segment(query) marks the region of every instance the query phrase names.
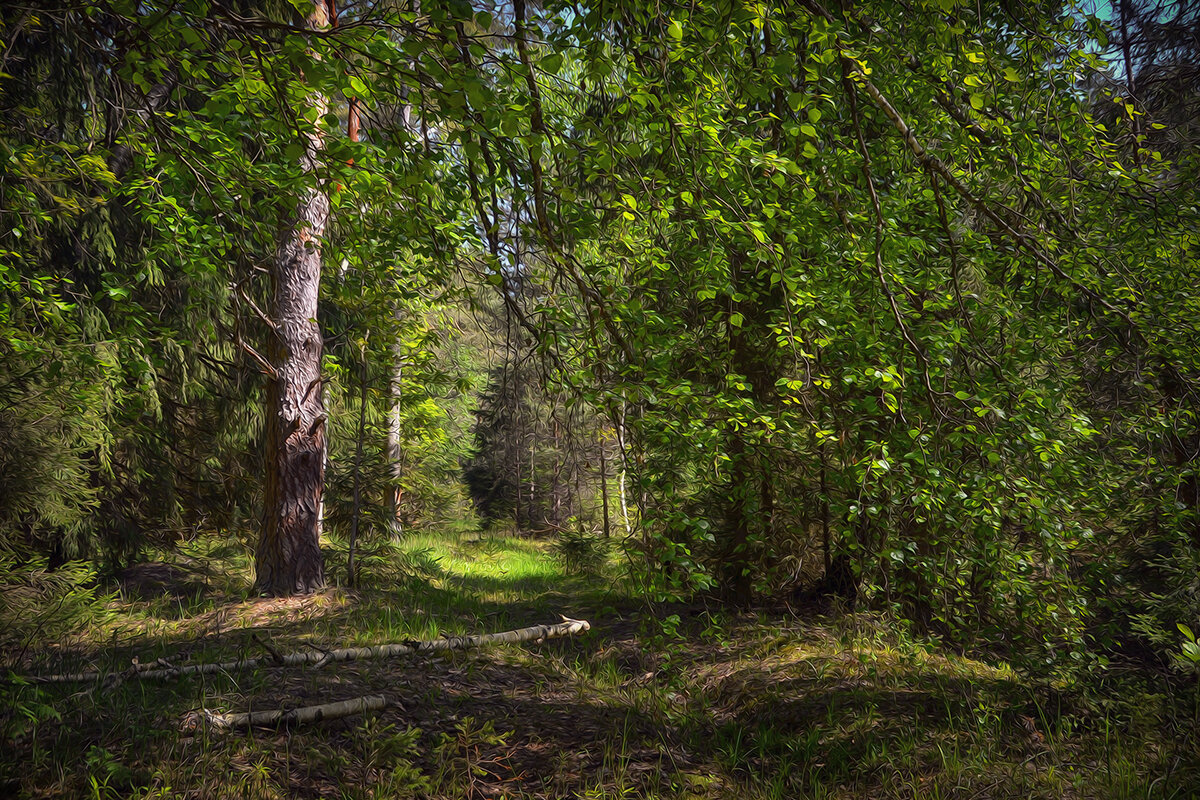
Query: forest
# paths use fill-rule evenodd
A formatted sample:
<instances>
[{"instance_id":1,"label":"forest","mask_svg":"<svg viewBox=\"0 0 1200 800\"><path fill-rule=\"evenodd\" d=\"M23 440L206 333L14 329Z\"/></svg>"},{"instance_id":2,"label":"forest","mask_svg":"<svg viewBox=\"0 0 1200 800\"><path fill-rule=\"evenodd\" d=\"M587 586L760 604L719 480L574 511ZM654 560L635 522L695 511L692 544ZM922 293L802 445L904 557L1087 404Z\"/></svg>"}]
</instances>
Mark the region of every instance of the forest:
<instances>
[{"instance_id":1,"label":"forest","mask_svg":"<svg viewBox=\"0 0 1200 800\"><path fill-rule=\"evenodd\" d=\"M1190 0L135 0L7 0L0 8L0 795L33 798L948 798L1192 798L1200 793L1200 5Z\"/></svg>"}]
</instances>

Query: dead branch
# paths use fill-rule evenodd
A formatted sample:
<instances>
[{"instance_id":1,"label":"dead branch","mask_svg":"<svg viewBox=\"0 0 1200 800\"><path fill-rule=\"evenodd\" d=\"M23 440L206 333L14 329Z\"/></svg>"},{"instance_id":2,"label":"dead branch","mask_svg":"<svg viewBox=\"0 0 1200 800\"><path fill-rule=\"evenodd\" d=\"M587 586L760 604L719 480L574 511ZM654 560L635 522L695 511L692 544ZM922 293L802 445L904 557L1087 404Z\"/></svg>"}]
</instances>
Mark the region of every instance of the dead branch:
<instances>
[{"instance_id":1,"label":"dead branch","mask_svg":"<svg viewBox=\"0 0 1200 800\"><path fill-rule=\"evenodd\" d=\"M123 671L114 673L91 672L23 677L19 679L34 684L64 683L102 681L119 683L125 680L165 680L191 675L203 675L281 666L323 666L328 663L392 657L449 650L469 649L486 645L517 643L531 641L539 643L546 639L576 635L591 630L589 621L570 619L564 616L562 623L534 626L498 633L384 644L367 647L347 648L325 651L310 650L220 663L209 663Z\"/></svg>"},{"instance_id":2,"label":"dead branch","mask_svg":"<svg viewBox=\"0 0 1200 800\"><path fill-rule=\"evenodd\" d=\"M389 703L383 696L372 695L319 705L295 708L289 710L277 709L253 712L233 713L219 713L204 709L187 714L181 727L187 732L194 732L202 728L222 732L251 727L280 727L331 720L385 708Z\"/></svg>"}]
</instances>

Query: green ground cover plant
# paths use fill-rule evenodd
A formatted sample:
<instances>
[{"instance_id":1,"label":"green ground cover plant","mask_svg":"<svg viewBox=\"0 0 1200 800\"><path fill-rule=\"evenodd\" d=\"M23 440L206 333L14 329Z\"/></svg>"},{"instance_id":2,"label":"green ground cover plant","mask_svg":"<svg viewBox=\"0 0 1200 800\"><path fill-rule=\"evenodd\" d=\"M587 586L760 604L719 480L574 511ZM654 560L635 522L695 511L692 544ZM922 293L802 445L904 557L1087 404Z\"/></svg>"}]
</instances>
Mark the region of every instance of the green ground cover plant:
<instances>
[{"instance_id":1,"label":"green ground cover plant","mask_svg":"<svg viewBox=\"0 0 1200 800\"><path fill-rule=\"evenodd\" d=\"M90 619L69 638L43 639L6 666L10 674L44 674L88 665L119 673L132 659L204 662L264 651L429 638L512 628L565 615L590 619L593 630L581 637L408 659L201 676L176 681L54 686L6 683L4 786L15 796L448 798L477 797L847 798L852 797L1141 798L1190 797L1198 785L1191 739L1172 734L1172 715L1185 714L1168 696L1131 683L1086 690L1030 684L1001 661L966 658L878 613L734 612L697 605L653 606L637 601L613 562L599 576L571 577L551 544L459 527L417 535L398 544L392 570L365 573L360 587L289 600L250 597L250 559L225 542L196 543L174 579L207 552L208 575L162 585L160 595L109 599L104 619ZM266 728L224 734L181 727L190 710L236 711L305 705L381 692L391 704L381 712L281 730ZM170 593L191 586L190 598Z\"/></svg>"}]
</instances>

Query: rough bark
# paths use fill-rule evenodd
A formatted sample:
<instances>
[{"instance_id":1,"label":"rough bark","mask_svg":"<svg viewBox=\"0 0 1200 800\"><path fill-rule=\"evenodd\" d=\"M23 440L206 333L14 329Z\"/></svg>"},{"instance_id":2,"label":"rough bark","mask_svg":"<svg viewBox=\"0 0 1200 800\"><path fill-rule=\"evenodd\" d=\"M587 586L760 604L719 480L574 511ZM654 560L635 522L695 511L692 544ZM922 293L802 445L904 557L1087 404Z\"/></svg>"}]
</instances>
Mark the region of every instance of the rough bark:
<instances>
[{"instance_id":1,"label":"rough bark","mask_svg":"<svg viewBox=\"0 0 1200 800\"><path fill-rule=\"evenodd\" d=\"M266 477L264 519L256 559L256 588L261 593L280 596L313 592L324 587L324 569L320 547L322 494L324 485L325 419L320 369L323 341L316 318L321 268L321 243L329 213L329 201L322 190L310 187L298 203L295 218L283 233L274 263L273 321L275 326L271 356L276 375L268 387L266 430ZM315 173L322 146L322 134L316 124L310 129L302 165L306 172ZM306 23L313 30L328 26L328 13L323 0L317 0ZM319 109L318 119L324 115L326 100L315 94L312 101Z\"/></svg>"}]
</instances>

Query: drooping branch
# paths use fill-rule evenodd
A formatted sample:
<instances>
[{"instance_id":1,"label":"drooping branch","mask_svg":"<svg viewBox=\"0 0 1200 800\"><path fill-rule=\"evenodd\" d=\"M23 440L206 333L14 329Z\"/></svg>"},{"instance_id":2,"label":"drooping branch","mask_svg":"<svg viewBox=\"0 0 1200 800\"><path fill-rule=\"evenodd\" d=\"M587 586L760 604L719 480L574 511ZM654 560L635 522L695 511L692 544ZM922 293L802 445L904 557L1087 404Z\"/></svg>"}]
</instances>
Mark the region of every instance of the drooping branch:
<instances>
[{"instance_id":1,"label":"drooping branch","mask_svg":"<svg viewBox=\"0 0 1200 800\"><path fill-rule=\"evenodd\" d=\"M592 329L597 329L595 315L599 315L602 325L626 356L628 363L636 363L637 359L630 344L615 323L602 295L595 285L587 280L575 257L556 235L550 221L542 168L538 154L532 147L528 156L532 182L530 187L534 205L534 216L539 232L579 293ZM550 147L551 135L545 123L540 92L530 55L527 40L525 0L514 0L514 27L517 50L524 74L530 101L530 118L531 132L542 139L543 146Z\"/></svg>"},{"instance_id":2,"label":"drooping branch","mask_svg":"<svg viewBox=\"0 0 1200 800\"><path fill-rule=\"evenodd\" d=\"M1116 306L1097 291L1072 277L1017 224L1010 221L982 197L975 195L955 173L953 169L924 146L901 114L869 78L867 74L848 53L843 52L841 56L849 62L855 79L876 106L888 119L901 136L910 152L925 169L936 174L971 206L1000 229L1017 247L1032 256L1035 261L1090 300L1121 319L1131 330L1141 335L1140 330L1126 311ZM833 15L813 0L801 0L805 7L831 22L835 21Z\"/></svg>"},{"instance_id":3,"label":"drooping branch","mask_svg":"<svg viewBox=\"0 0 1200 800\"><path fill-rule=\"evenodd\" d=\"M1136 327L1125 311L1115 306L1098 292L1068 275L1056 261L1041 249L1029 235L1015 227L981 197L976 196L951 169L948 165L924 147L901 115L864 74L858 69L857 75L864 89L901 135L909 149L922 165L936 173L975 209L991 221L1019 247L1024 250L1061 280L1065 281L1086 297L1122 319L1132 328Z\"/></svg>"},{"instance_id":4,"label":"drooping branch","mask_svg":"<svg viewBox=\"0 0 1200 800\"><path fill-rule=\"evenodd\" d=\"M149 680L165 680L191 675L202 675L283 666L323 666L329 663L393 657L411 654L467 649L494 644L507 644L577 635L590 630L590 622L563 617L562 623L534 626L497 633L385 644L368 647L345 648L328 651L302 651L226 662L172 666L161 660L143 668L136 667L119 673L105 673L96 671L66 674L23 677L22 681L38 684L102 681L106 683L120 682L126 679Z\"/></svg>"}]
</instances>

